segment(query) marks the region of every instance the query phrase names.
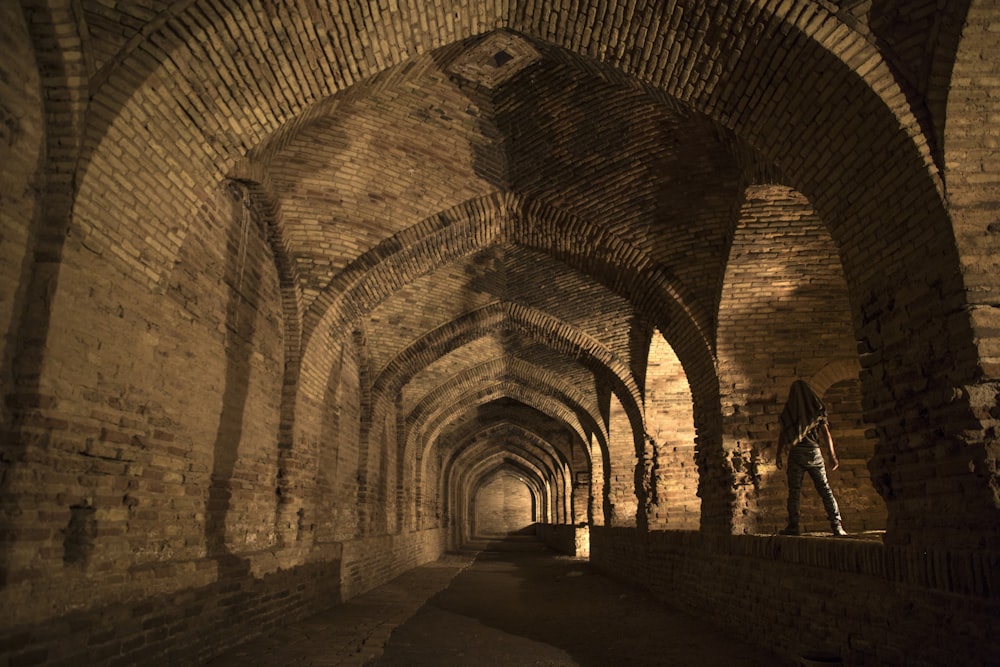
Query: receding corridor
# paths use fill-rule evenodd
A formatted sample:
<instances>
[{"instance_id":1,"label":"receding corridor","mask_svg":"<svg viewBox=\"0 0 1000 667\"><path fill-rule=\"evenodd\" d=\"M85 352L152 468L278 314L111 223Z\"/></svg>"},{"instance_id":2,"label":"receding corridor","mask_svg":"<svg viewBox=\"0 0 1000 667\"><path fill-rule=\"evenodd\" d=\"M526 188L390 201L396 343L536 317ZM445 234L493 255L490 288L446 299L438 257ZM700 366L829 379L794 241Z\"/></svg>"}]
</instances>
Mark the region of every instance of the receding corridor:
<instances>
[{"instance_id":1,"label":"receding corridor","mask_svg":"<svg viewBox=\"0 0 1000 667\"><path fill-rule=\"evenodd\" d=\"M283 628L267 638L246 644L208 663L212 667L307 665L367 665L371 667L443 667L536 665L550 667L625 665L739 665L747 667L784 664L780 658L762 648L734 639L729 632L658 603L644 592L607 578L585 561L556 554L530 537L514 537L499 541L478 541L435 562L415 569L358 598L303 622Z\"/></svg>"},{"instance_id":2,"label":"receding corridor","mask_svg":"<svg viewBox=\"0 0 1000 667\"><path fill-rule=\"evenodd\" d=\"M19 0L0 6L0 667L175 667L272 664L793 665L822 651L849 667L996 667L1000 646L1000 3L996 0ZM551 551L468 549L480 537L530 534Z\"/></svg>"}]
</instances>

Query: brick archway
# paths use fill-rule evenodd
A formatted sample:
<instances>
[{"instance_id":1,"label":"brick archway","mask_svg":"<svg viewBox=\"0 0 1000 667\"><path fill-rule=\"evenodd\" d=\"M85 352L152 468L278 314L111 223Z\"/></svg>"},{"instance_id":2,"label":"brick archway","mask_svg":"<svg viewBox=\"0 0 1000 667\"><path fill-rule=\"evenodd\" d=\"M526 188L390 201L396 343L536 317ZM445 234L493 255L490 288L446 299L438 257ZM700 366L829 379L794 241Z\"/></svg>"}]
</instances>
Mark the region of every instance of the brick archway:
<instances>
[{"instance_id":1,"label":"brick archway","mask_svg":"<svg viewBox=\"0 0 1000 667\"><path fill-rule=\"evenodd\" d=\"M541 14L515 12L507 15L457 11L457 20L438 23L440 31L417 35L394 23L372 25L373 35L348 35L335 20L315 56L329 68L321 77L296 68L269 23L239 9L231 16L204 15L194 4L175 7L192 13L192 23L165 16L148 39L124 44L124 54L146 45L153 55L147 70L129 71L109 63L94 99L107 110L85 131L73 222L95 248L111 248L120 233L126 249L148 235L158 241L139 252L116 253L108 259L154 291L186 236L185 227L162 222L188 220L204 203L204 189L222 181L222 164L234 165L280 127L292 126L315 104L408 59L501 27L607 65L655 95L676 99L721 124L773 161L828 221L842 253L862 338L893 359L892 366L913 364L878 332L907 322L911 295L898 289L905 279L941 285L942 302L961 298L961 278L929 150L888 69L878 63L873 45L819 7L783 16L783 3L736 7L745 14L731 16L725 4L677 3L670 14L651 6L648 25L627 19L614 34L603 25L584 39L579 31L602 12L562 16L552 27ZM143 191L183 161L185 170L169 200L118 202L93 195L99 183L118 172L121 158L102 147L129 144L128 136L146 136L152 149L146 162L129 174L136 191ZM248 83L247 92L266 84L270 93L247 97L242 91L223 101L234 113L217 115L199 98L199 91L226 75ZM241 44L275 44L273 66L293 74L279 82L265 76L254 78ZM786 32L806 38L788 42L789 50L768 39L746 44L726 42L746 37L720 29L733 19L759 25L764 36ZM222 67L205 68L196 31L209 30L239 56ZM893 155L893 160L870 160L835 140L847 118L865 120L850 133L870 140L871 155ZM684 61L643 59L635 47L673 42L689 43ZM900 372L863 383L874 405L892 404L892 387ZM931 408L944 391L907 395L900 410ZM173 131L187 123L171 113L182 108L206 121L182 138ZM940 378L944 389L968 381L975 369L963 366ZM938 312L942 326L956 331L968 328L954 308ZM711 411L699 412L700 434L710 443L716 439ZM101 219L137 220L149 211L148 224L105 229ZM706 405L714 405L708 364L688 374L706 382ZM853 196L841 200L823 185L838 179ZM255 121L236 127L221 117L243 117L254 108ZM886 452L903 446L885 422ZM168 92L156 83L160 75L184 83ZM837 99L824 99L819 85L842 91ZM742 109L737 102L747 96L767 102ZM873 272L872 257L892 257ZM360 48L366 40L381 45L375 52ZM195 151L200 160L178 160L179 155ZM898 198L885 198L886 188L899 190ZM740 54L722 64L719 53ZM693 28L704 21L713 29L700 32ZM956 338L971 346L971 332ZM888 243L907 250L889 254ZM724 463L715 460L709 467L725 470ZM880 219L877 235L868 220ZM795 90L795 104L782 92ZM924 347L941 332L929 332ZM718 67L718 77L702 77ZM825 71L821 82L812 73ZM781 67L783 79L772 76Z\"/></svg>"}]
</instances>

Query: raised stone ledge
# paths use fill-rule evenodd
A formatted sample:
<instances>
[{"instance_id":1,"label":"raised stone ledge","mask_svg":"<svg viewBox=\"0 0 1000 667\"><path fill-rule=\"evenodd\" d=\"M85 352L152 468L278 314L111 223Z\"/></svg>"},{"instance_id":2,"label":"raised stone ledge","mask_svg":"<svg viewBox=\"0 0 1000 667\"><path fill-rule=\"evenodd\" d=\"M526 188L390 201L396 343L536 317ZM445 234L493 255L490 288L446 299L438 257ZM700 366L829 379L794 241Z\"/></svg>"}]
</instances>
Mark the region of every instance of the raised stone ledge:
<instances>
[{"instance_id":1,"label":"raised stone ledge","mask_svg":"<svg viewBox=\"0 0 1000 667\"><path fill-rule=\"evenodd\" d=\"M719 557L731 556L763 559L820 568L833 571L877 577L886 581L928 588L956 594L986 597L1000 597L1000 553L980 551L932 550L916 547L888 546L868 540L828 537L803 537L744 535L712 536L693 531L655 531L647 534L648 547L655 550L676 551L705 551Z\"/></svg>"}]
</instances>

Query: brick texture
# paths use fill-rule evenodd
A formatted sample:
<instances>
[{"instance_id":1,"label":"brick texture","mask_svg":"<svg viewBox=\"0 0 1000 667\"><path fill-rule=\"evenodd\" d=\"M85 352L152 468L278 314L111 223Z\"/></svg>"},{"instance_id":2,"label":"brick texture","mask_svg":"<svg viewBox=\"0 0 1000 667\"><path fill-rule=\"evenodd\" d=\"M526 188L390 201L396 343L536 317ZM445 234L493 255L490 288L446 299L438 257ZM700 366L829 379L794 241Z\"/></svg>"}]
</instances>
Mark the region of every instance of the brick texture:
<instances>
[{"instance_id":1,"label":"brick texture","mask_svg":"<svg viewBox=\"0 0 1000 667\"><path fill-rule=\"evenodd\" d=\"M975 552L930 550L888 546L864 541L790 538L775 536L734 536L712 537L694 532L656 532L641 536L623 529L595 528L590 532L591 559L598 567L648 589L662 599L703 618L731 627L736 635L768 646L794 659L812 654L838 655L845 665L902 665L991 664L998 648L991 620L997 613L995 560Z\"/></svg>"},{"instance_id":2,"label":"brick texture","mask_svg":"<svg viewBox=\"0 0 1000 667\"><path fill-rule=\"evenodd\" d=\"M241 639L371 589L484 531L501 533L531 525L545 540L794 656L826 636L856 664L985 663L998 647L987 631L997 596L1000 364L997 193L998 10L993 2L770 0L447 0L224 2L26 0L0 8L0 376L3 416L0 486L0 662L12 664L173 664L203 661ZM775 464L778 413L793 379L809 380L827 402L842 466L830 474L848 529L865 539L778 538L787 487ZM817 498L805 488L806 528L824 524Z\"/></svg>"},{"instance_id":3,"label":"brick texture","mask_svg":"<svg viewBox=\"0 0 1000 667\"><path fill-rule=\"evenodd\" d=\"M0 22L0 41L6 46L7 54L0 65L0 160L5 166L0 175L0 275L0 283L11 286L0 293L0 329L3 333L1 350L5 360L15 353L18 343L14 334L19 328L20 311L24 306L25 288L16 289L32 266L26 257L31 247L30 236L40 207L34 190L38 184L34 180L44 149L42 91L29 33L17 6L4 7ZM6 363L0 381L6 393L12 385L11 369Z\"/></svg>"},{"instance_id":4,"label":"brick texture","mask_svg":"<svg viewBox=\"0 0 1000 667\"><path fill-rule=\"evenodd\" d=\"M534 521L534 506L537 501L532 497L532 489L513 472L498 475L482 484L475 496L475 533L484 536L498 536L521 533L527 530L533 531Z\"/></svg>"}]
</instances>

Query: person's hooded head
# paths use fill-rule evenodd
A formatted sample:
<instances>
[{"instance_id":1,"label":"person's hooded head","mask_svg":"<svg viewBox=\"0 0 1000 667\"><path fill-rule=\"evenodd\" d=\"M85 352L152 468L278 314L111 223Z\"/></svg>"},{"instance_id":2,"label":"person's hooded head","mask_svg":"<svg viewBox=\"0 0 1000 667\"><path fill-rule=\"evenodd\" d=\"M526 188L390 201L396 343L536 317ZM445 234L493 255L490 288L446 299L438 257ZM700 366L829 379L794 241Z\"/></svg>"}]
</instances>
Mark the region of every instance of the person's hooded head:
<instances>
[{"instance_id":1,"label":"person's hooded head","mask_svg":"<svg viewBox=\"0 0 1000 667\"><path fill-rule=\"evenodd\" d=\"M780 416L781 431L785 442L790 446L796 445L814 428L826 419L826 408L820 398L804 380L796 380L791 385L788 399Z\"/></svg>"}]
</instances>

